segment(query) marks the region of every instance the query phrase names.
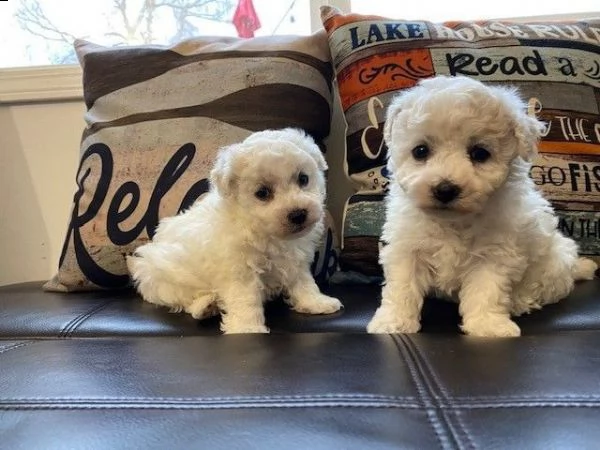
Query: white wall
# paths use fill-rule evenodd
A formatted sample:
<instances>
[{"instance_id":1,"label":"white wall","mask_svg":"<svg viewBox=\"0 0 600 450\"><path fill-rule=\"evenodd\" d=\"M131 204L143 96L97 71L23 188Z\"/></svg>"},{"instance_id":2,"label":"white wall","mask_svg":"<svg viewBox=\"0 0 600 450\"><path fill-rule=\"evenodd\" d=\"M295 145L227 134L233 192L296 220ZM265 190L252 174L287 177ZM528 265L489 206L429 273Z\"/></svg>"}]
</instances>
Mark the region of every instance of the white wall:
<instances>
[{"instance_id":1,"label":"white wall","mask_svg":"<svg viewBox=\"0 0 600 450\"><path fill-rule=\"evenodd\" d=\"M8 106L0 104L0 285L24 281L48 279L56 269L57 263L66 229L72 196L75 190L74 178L79 151L79 142L83 125L84 106L82 102L34 104Z\"/></svg>"},{"instance_id":2,"label":"white wall","mask_svg":"<svg viewBox=\"0 0 600 450\"><path fill-rule=\"evenodd\" d=\"M75 173L78 163L80 139L84 124L83 115L85 108L81 101L0 106L0 285L51 278L56 270L70 213L72 197L75 191ZM330 168L329 179L334 189L330 188L329 204L340 232L340 220L349 185L343 173L344 144L345 129L338 106L334 112L334 124L327 157Z\"/></svg>"}]
</instances>

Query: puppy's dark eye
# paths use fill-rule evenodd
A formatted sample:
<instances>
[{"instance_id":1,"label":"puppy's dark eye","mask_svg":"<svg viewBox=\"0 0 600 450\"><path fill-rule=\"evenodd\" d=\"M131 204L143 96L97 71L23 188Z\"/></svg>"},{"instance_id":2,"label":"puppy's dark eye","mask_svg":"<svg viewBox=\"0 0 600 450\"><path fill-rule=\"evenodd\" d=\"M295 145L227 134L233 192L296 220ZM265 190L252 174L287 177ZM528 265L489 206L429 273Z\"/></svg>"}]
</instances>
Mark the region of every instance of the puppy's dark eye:
<instances>
[{"instance_id":1,"label":"puppy's dark eye","mask_svg":"<svg viewBox=\"0 0 600 450\"><path fill-rule=\"evenodd\" d=\"M425 160L429 157L430 153L430 150L428 146L424 145L420 145L412 149L412 154L415 160L421 161Z\"/></svg>"},{"instance_id":2,"label":"puppy's dark eye","mask_svg":"<svg viewBox=\"0 0 600 450\"><path fill-rule=\"evenodd\" d=\"M481 146L477 145L469 148L469 156L472 162L481 163L485 162L489 159L491 155L489 151Z\"/></svg>"},{"instance_id":3,"label":"puppy's dark eye","mask_svg":"<svg viewBox=\"0 0 600 450\"><path fill-rule=\"evenodd\" d=\"M309 176L306 174L302 172L300 172L298 176L298 183L300 187L302 187L306 186L309 182Z\"/></svg>"},{"instance_id":4,"label":"puppy's dark eye","mask_svg":"<svg viewBox=\"0 0 600 450\"><path fill-rule=\"evenodd\" d=\"M273 195L273 192L271 188L267 186L260 186L255 192L254 194L256 198L262 201L267 201L271 199Z\"/></svg>"}]
</instances>

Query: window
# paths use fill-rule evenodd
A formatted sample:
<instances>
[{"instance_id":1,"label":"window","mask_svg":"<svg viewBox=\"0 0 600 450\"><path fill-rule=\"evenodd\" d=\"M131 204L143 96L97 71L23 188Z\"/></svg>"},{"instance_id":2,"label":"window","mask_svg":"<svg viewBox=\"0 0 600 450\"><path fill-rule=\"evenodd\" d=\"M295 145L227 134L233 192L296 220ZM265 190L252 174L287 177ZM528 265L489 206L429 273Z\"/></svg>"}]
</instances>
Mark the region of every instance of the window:
<instances>
[{"instance_id":1,"label":"window","mask_svg":"<svg viewBox=\"0 0 600 450\"><path fill-rule=\"evenodd\" d=\"M233 19L237 7L248 3L253 6L261 26L254 32L256 36L275 34L307 34L318 27L318 8L320 4L331 4L354 12L402 18L426 19L435 21L467 19L582 13L586 12L598 15L598 0L546 0L542 3L522 0L504 0L500 2L461 0L427 0L420 2L402 2L385 0L136 0L8 0L0 2L0 67L16 67L58 64L73 64L77 62L71 44L76 37L107 45L140 44L147 43L168 44L193 35L238 35Z\"/></svg>"},{"instance_id":2,"label":"window","mask_svg":"<svg viewBox=\"0 0 600 450\"><path fill-rule=\"evenodd\" d=\"M78 63L71 44L75 38L84 38L100 44L110 45L139 44L167 44L196 35L227 35L236 36L238 32L233 22L234 14L238 5L252 5L261 25L253 35L290 34L306 34L311 32L310 15L310 0L102 0L9 0L0 2L0 67L14 67Z\"/></svg>"}]
</instances>

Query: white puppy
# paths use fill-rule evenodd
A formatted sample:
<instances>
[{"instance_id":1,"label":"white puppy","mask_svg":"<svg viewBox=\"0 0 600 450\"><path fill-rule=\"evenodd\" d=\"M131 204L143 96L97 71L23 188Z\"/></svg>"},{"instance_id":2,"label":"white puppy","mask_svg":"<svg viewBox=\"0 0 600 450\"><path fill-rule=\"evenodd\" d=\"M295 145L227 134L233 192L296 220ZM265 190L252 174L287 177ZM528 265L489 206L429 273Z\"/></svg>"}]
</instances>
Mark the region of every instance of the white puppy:
<instances>
[{"instance_id":1,"label":"white puppy","mask_svg":"<svg viewBox=\"0 0 600 450\"><path fill-rule=\"evenodd\" d=\"M289 128L255 133L242 142L222 149L210 174L211 191L188 210L177 216L161 220L152 242L139 247L128 260L128 267L137 288L146 301L167 306L176 311L184 310L196 318L203 318L220 310L222 314L221 330L226 333L267 333L262 303L280 293L297 312L316 314L333 313L342 307L339 301L320 292L310 272L315 250L324 230L325 171L326 163L317 145L302 131Z\"/></svg>"},{"instance_id":2,"label":"white puppy","mask_svg":"<svg viewBox=\"0 0 600 450\"><path fill-rule=\"evenodd\" d=\"M384 137L389 149L388 166L392 179L386 202L386 220L383 228L380 258L385 277L381 305L368 326L370 333L416 333L420 328L420 314L424 296L430 292L458 298L463 332L477 336L519 336L521 330L510 318L558 301L568 295L577 279L592 279L597 266L593 261L578 257L576 244L557 230L558 221L550 205L536 189L527 172L544 124L526 114L525 106L513 89L487 86L470 78L437 77L426 80L396 97L387 111Z\"/></svg>"}]
</instances>

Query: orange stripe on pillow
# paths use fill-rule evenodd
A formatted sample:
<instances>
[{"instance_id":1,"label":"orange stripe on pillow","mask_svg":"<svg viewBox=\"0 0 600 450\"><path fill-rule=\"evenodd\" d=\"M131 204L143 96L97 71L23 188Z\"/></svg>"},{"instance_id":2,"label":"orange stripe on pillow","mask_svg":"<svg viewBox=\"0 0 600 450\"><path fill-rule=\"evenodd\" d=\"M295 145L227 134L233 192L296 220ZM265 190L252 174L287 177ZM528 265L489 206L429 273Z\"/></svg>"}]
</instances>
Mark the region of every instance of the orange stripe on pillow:
<instances>
[{"instance_id":1,"label":"orange stripe on pillow","mask_svg":"<svg viewBox=\"0 0 600 450\"><path fill-rule=\"evenodd\" d=\"M600 155L600 144L597 144L574 142L541 141L538 146L539 151L543 153L560 154L566 154L575 155L579 154Z\"/></svg>"},{"instance_id":2,"label":"orange stripe on pillow","mask_svg":"<svg viewBox=\"0 0 600 450\"><path fill-rule=\"evenodd\" d=\"M435 74L430 52L426 49L414 49L400 52L392 52L374 55L360 60L342 70L337 77L342 106L345 111L351 106L361 101L382 93L414 86L422 78L428 78Z\"/></svg>"}]
</instances>

